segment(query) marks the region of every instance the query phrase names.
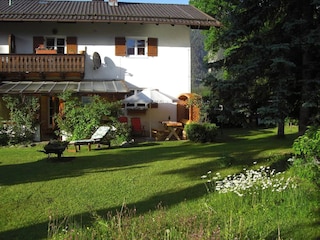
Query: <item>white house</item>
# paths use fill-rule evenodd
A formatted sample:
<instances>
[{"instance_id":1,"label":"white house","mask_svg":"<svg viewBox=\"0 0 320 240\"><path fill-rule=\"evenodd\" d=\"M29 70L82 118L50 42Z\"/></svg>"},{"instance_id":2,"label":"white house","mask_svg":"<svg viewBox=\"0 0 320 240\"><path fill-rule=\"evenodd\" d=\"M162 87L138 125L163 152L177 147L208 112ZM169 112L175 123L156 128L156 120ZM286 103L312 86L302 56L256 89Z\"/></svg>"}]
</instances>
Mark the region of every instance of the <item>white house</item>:
<instances>
[{"instance_id":1,"label":"white house","mask_svg":"<svg viewBox=\"0 0 320 240\"><path fill-rule=\"evenodd\" d=\"M52 130L52 116L58 111L59 103L56 96L63 91L70 90L77 92L85 98L93 94L98 94L113 100L119 100L146 88L157 89L176 98L182 93L190 93L191 87L190 28L205 29L221 25L218 21L190 5L126 3L122 2L97 0L77 1L29 0L0 0L0 94L30 94L39 96L41 105L40 115L42 138ZM170 114L172 120L176 120L176 108L167 106L164 113L160 108L149 117L148 112L140 117L145 126L150 119L155 123ZM4 106L0 101L0 112Z\"/></svg>"}]
</instances>

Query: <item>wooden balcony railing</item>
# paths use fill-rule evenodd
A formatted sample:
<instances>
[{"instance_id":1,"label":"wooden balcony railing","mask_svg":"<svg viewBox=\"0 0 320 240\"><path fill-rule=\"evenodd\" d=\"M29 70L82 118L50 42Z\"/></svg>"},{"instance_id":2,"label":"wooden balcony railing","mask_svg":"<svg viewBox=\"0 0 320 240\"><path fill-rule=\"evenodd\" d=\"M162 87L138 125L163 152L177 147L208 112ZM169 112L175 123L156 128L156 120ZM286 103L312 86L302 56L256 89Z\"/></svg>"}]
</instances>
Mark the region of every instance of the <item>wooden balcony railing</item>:
<instances>
[{"instance_id":1,"label":"wooden balcony railing","mask_svg":"<svg viewBox=\"0 0 320 240\"><path fill-rule=\"evenodd\" d=\"M34 78L38 78L43 80L53 78L56 80L65 80L65 78L71 77L75 80L80 80L84 77L85 65L85 54L70 54L66 55L54 54L44 54L46 55L38 54L0 54L0 78L3 80L20 80Z\"/></svg>"}]
</instances>

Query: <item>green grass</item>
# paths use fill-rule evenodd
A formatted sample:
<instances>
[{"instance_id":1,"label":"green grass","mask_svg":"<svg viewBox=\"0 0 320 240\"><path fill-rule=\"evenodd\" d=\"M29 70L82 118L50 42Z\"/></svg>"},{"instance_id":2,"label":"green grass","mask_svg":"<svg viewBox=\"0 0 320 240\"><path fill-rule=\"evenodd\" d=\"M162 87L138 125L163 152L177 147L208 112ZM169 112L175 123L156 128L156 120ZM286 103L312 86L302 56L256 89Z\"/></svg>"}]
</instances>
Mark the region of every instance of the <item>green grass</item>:
<instances>
[{"instance_id":1,"label":"green grass","mask_svg":"<svg viewBox=\"0 0 320 240\"><path fill-rule=\"evenodd\" d=\"M37 151L43 149L43 144L35 147L4 147L0 149L0 239L46 239L48 235L48 223L64 217L68 217L82 226L91 226L93 213L103 217L111 213L116 214L125 204L128 209L136 209L135 216L146 216L159 217L163 212L158 204L165 207L166 221L173 226L177 216L193 216L209 210L203 206L219 201L219 198L208 196L204 183L200 177L209 170L219 172L224 176L242 171L243 168L251 168L253 162L257 161L257 166L264 165L272 166L282 171L286 169L287 165L286 160L291 151L292 142L297 136L296 129L287 129L286 139L275 138L276 129L247 130L241 129L226 130L217 143L211 144L197 144L186 141L152 142L141 143L128 148L118 148L95 150L88 152L84 147L79 153L66 152L64 156L66 161L58 162L53 158L48 160L44 154ZM320 220L302 216L304 219L292 221L294 225L299 223L303 233L303 226L309 231L310 225ZM319 227L314 227L310 236L320 238ZM240 217L236 214L224 214L229 220L235 217L235 221L239 221ZM314 195L310 194L310 202L314 204ZM220 206L228 206L223 202L219 202ZM268 239L275 239L276 234ZM214 210L219 213L219 208Z\"/></svg>"}]
</instances>

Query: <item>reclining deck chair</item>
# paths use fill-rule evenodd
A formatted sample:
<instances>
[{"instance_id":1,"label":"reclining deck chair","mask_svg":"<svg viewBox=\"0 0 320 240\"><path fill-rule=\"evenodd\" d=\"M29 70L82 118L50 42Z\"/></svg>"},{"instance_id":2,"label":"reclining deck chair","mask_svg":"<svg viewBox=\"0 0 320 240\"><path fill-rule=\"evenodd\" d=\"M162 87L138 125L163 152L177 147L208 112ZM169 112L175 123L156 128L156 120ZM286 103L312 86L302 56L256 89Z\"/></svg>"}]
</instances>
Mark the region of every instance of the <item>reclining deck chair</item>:
<instances>
[{"instance_id":1,"label":"reclining deck chair","mask_svg":"<svg viewBox=\"0 0 320 240\"><path fill-rule=\"evenodd\" d=\"M69 144L73 144L75 147L76 152L79 151L80 151L80 146L82 145L86 145L88 146L88 150L91 151L91 145L94 144L99 144L98 147L100 147L100 143L102 143L102 141L106 136L109 132L117 130L112 126L113 127L105 126L100 126L91 137L90 139L86 139L70 141ZM110 147L111 146L110 141L110 139L108 139L106 144Z\"/></svg>"}]
</instances>

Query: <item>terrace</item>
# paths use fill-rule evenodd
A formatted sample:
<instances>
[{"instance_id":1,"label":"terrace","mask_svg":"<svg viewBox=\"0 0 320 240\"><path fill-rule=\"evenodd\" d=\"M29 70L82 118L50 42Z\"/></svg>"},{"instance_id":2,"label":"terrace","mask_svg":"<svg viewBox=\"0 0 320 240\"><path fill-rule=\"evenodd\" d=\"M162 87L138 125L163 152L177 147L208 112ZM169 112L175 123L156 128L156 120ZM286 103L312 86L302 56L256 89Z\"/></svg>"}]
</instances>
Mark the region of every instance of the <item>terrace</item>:
<instances>
[{"instance_id":1,"label":"terrace","mask_svg":"<svg viewBox=\"0 0 320 240\"><path fill-rule=\"evenodd\" d=\"M64 80L68 80L79 81L84 78L85 66L85 54L69 54L65 55L61 54L0 54L0 80L20 81L27 80L57 80L55 81Z\"/></svg>"}]
</instances>

